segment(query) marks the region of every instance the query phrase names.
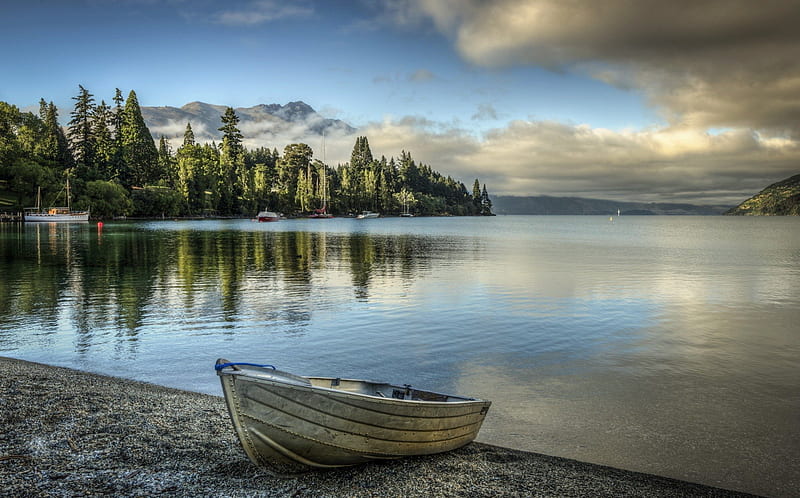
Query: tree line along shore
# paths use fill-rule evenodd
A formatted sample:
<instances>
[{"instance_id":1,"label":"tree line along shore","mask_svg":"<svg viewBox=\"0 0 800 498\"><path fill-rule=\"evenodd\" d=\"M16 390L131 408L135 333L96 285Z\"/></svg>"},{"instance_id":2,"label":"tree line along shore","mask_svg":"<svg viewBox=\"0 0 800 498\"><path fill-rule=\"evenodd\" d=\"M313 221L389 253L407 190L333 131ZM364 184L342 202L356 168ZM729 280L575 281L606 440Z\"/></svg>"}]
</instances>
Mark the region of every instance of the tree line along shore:
<instances>
[{"instance_id":1,"label":"tree line along shore","mask_svg":"<svg viewBox=\"0 0 800 498\"><path fill-rule=\"evenodd\" d=\"M366 210L389 214L408 212L421 215L491 215L492 206L486 186L476 178L471 190L463 183L413 159L410 153L403 150L399 158L374 157L366 136L357 137L349 162L331 166L315 158L313 149L303 142L286 145L281 155L275 147L245 148L237 114L230 106L221 117L221 142L196 143L191 123L187 123L182 143L176 148L162 135L157 146L144 120L135 91L131 90L126 99L118 88L110 105L103 100L97 103L93 94L81 85L66 129L59 124L59 111L53 103L40 100L39 113L23 112L10 103L0 102L0 211L17 212L33 205L40 187L45 206L58 204L67 176L72 186L72 207L91 211L93 217L203 217L212 216L251 217L262 208L295 216L320 210L333 214L357 213Z\"/></svg>"}]
</instances>

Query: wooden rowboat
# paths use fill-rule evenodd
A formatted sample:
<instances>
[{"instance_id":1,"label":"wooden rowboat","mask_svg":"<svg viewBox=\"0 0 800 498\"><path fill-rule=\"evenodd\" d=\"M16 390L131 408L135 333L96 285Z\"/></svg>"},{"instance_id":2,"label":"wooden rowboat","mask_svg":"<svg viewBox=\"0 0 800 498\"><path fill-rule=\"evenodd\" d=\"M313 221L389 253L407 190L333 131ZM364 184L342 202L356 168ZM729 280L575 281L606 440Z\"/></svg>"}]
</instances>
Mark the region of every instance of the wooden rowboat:
<instances>
[{"instance_id":1,"label":"wooden rowboat","mask_svg":"<svg viewBox=\"0 0 800 498\"><path fill-rule=\"evenodd\" d=\"M444 394L380 382L324 377L303 377L276 370L272 366L229 362L219 358L215 367L220 378L227 405L235 430L246 453L253 462L280 474L290 474L317 468L339 467L363 463L368 461L438 453L459 448L475 439L491 403L484 400Z\"/></svg>"}]
</instances>

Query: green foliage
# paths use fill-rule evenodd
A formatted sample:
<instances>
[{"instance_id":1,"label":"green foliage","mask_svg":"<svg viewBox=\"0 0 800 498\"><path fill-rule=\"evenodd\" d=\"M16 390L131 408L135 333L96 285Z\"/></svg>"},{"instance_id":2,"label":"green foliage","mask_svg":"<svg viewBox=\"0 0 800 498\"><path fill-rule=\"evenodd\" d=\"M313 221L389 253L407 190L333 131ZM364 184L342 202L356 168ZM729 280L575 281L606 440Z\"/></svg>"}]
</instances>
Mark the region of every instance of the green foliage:
<instances>
[{"instance_id":1,"label":"green foliage","mask_svg":"<svg viewBox=\"0 0 800 498\"><path fill-rule=\"evenodd\" d=\"M110 128L114 118L113 114L110 107L106 105L105 101L101 101L101 104L96 107L93 114L92 135L95 149L94 151L95 161L92 171L92 176L108 180L116 178L116 172L113 166L116 154L117 146ZM90 177L85 178L89 181Z\"/></svg>"},{"instance_id":2,"label":"green foliage","mask_svg":"<svg viewBox=\"0 0 800 498\"><path fill-rule=\"evenodd\" d=\"M325 207L329 213L344 214L370 210L389 215L409 211L428 215L446 214L469 215L491 213L491 205L485 185L482 192L477 179L471 196L463 184L440 174L427 165L415 162L407 151L402 151L399 160L374 157L366 136L356 138L350 162L333 167L313 158L314 152L306 143L287 144L281 156L275 148L245 149L234 108L227 107L221 119L222 144L197 144L190 123L186 127L182 145L174 152L165 136L155 143L143 119L136 94L131 90L126 101L116 88L112 108L103 100L95 106L93 94L80 85L66 136L58 122L58 111L52 103L40 100L39 115L21 112L14 106L0 101L0 178L4 205L13 204L19 208L30 204L39 186L46 195L60 191L67 173L71 178L77 207L90 209L95 217L129 215L152 217L190 215L251 215L264 208L289 214L301 214Z\"/></svg>"},{"instance_id":3,"label":"green foliage","mask_svg":"<svg viewBox=\"0 0 800 498\"><path fill-rule=\"evenodd\" d=\"M169 217L180 216L182 209L182 197L179 192L164 186L150 186L143 188L136 188L132 190L133 211L133 215L139 217Z\"/></svg>"},{"instance_id":4,"label":"green foliage","mask_svg":"<svg viewBox=\"0 0 800 498\"><path fill-rule=\"evenodd\" d=\"M109 181L97 180L86 183L83 195L77 199L75 205L77 209L85 210L86 209L90 210L92 215L101 218L108 218L118 216L125 216L130 215L133 211L133 203L127 190L117 183Z\"/></svg>"},{"instance_id":5,"label":"green foliage","mask_svg":"<svg viewBox=\"0 0 800 498\"><path fill-rule=\"evenodd\" d=\"M726 212L727 215L745 215L749 216L758 215L789 215L796 216L800 215L800 174L798 174L769 186L754 196L741 203L740 205Z\"/></svg>"},{"instance_id":6,"label":"green foliage","mask_svg":"<svg viewBox=\"0 0 800 498\"><path fill-rule=\"evenodd\" d=\"M183 145L185 146L190 145L194 145L195 143L195 137L190 123L187 123L187 126L184 134L184 138Z\"/></svg>"},{"instance_id":7,"label":"green foliage","mask_svg":"<svg viewBox=\"0 0 800 498\"><path fill-rule=\"evenodd\" d=\"M122 156L125 167L121 176L122 184L128 186L143 186L155 183L160 179L158 168L158 152L152 137L143 119L135 92L131 90L126 101L122 114L121 127L118 131L121 137Z\"/></svg>"},{"instance_id":8,"label":"green foliage","mask_svg":"<svg viewBox=\"0 0 800 498\"><path fill-rule=\"evenodd\" d=\"M95 144L93 139L92 126L92 116L94 113L94 96L86 89L81 85L79 85L79 95L72 99L76 101L69 125L69 130L68 134L71 150L76 163L88 168L93 166L95 151Z\"/></svg>"}]
</instances>

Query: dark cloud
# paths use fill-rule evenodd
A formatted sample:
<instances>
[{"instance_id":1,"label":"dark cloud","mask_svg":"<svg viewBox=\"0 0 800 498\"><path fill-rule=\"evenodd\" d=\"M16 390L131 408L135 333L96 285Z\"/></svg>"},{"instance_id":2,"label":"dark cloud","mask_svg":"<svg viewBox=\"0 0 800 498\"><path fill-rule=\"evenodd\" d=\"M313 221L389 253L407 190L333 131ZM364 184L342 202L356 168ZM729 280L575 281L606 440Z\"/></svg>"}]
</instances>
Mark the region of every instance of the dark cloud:
<instances>
[{"instance_id":1,"label":"dark cloud","mask_svg":"<svg viewBox=\"0 0 800 498\"><path fill-rule=\"evenodd\" d=\"M592 0L470 0L447 2L411 0L412 4L451 37L462 56L477 65L492 66L524 64L583 71L617 85L641 90L672 122L697 126L738 126L798 134L800 117L800 3L795 0L766 0L755 3L748 0L678 0L674 1L612 0L600 2Z\"/></svg>"}]
</instances>

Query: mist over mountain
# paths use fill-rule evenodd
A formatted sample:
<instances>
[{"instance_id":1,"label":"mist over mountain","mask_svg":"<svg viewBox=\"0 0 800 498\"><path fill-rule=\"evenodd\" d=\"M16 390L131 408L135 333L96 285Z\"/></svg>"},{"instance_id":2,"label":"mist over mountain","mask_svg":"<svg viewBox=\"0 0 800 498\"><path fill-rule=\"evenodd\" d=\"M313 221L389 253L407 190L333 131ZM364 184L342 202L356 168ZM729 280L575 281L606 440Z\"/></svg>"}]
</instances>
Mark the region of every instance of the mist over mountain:
<instances>
[{"instance_id":1,"label":"mist over mountain","mask_svg":"<svg viewBox=\"0 0 800 498\"><path fill-rule=\"evenodd\" d=\"M340 134L348 135L355 132L355 128L340 120L325 118L319 114L309 105L301 101L284 104L261 104L250 107L239 107L234 109L240 120L238 127L244 136L244 142L249 146L271 146L281 142L299 142L309 136ZM155 140L163 136L172 140L174 146L178 146L183 138L187 123L190 123L197 141L201 142L220 141L222 134L218 129L222 126L221 118L227 107L203 102L191 102L179 108L170 106L156 107L141 106L141 112L148 127Z\"/></svg>"}]
</instances>

